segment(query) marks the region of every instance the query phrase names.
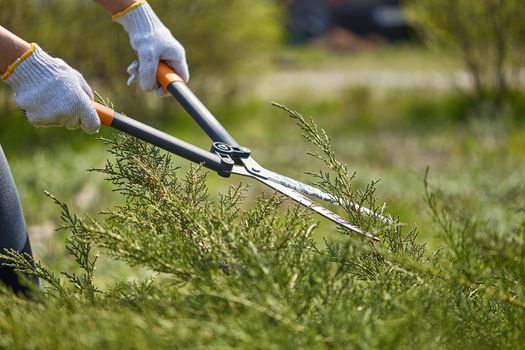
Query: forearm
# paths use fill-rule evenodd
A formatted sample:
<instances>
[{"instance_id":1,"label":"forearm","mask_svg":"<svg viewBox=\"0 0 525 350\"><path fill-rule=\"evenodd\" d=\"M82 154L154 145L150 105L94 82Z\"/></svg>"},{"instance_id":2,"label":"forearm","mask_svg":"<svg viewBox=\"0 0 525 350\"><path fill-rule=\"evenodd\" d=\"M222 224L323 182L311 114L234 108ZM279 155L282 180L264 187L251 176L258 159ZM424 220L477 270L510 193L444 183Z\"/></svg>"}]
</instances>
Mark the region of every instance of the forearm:
<instances>
[{"instance_id":1,"label":"forearm","mask_svg":"<svg viewBox=\"0 0 525 350\"><path fill-rule=\"evenodd\" d=\"M2 74L6 71L8 66L18 59L21 56L30 48L30 44L9 31L1 26L0 27L0 74Z\"/></svg>"},{"instance_id":2,"label":"forearm","mask_svg":"<svg viewBox=\"0 0 525 350\"><path fill-rule=\"evenodd\" d=\"M126 9L138 0L93 0L105 9L112 14L115 14L122 11Z\"/></svg>"}]
</instances>

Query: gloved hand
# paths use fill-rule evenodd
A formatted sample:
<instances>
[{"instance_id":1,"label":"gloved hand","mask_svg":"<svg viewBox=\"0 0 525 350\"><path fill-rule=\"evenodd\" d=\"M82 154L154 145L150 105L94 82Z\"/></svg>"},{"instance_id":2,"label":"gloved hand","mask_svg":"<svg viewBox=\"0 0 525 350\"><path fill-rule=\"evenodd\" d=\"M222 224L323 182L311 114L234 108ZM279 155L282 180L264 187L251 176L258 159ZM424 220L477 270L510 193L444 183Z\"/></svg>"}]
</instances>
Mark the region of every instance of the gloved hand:
<instances>
[{"instance_id":1,"label":"gloved hand","mask_svg":"<svg viewBox=\"0 0 525 350\"><path fill-rule=\"evenodd\" d=\"M189 79L189 72L184 49L180 43L173 37L169 29L165 27L149 5L144 0L140 0L129 8L120 13L114 14L113 19L124 27L129 35L131 45L138 55L138 60L133 62L128 68L128 72L131 76L128 80L128 85L138 78L141 89L145 91L155 91L158 96L164 95L164 91L157 81L157 67L161 59L177 72L186 83Z\"/></svg>"},{"instance_id":2,"label":"gloved hand","mask_svg":"<svg viewBox=\"0 0 525 350\"><path fill-rule=\"evenodd\" d=\"M24 112L29 122L37 126L64 126L69 129L75 129L80 126L86 133L96 133L100 127L100 121L92 102L94 97L91 89L80 73L69 66L61 59L51 57L35 44L32 44L30 50L19 61L15 68L8 75L6 80L15 90L14 101Z\"/></svg>"}]
</instances>

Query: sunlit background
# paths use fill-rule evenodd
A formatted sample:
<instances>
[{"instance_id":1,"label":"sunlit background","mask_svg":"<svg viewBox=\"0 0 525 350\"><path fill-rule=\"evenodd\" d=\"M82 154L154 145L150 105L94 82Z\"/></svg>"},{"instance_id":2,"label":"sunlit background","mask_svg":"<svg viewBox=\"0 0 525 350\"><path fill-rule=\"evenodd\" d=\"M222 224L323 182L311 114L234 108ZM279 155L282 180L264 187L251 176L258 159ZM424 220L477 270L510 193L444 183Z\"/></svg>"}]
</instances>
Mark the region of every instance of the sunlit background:
<instances>
[{"instance_id":1,"label":"sunlit background","mask_svg":"<svg viewBox=\"0 0 525 350\"><path fill-rule=\"evenodd\" d=\"M149 0L150 4L187 50L191 76L190 86L241 143L251 148L256 159L269 168L307 181L306 173L322 166L305 154L311 149L287 114L271 106L273 100L313 118L331 136L338 155L357 173L356 183L359 187L381 177L377 193L391 213L409 226L417 225L422 235L432 248L439 247L423 196L423 180L426 168L430 167L430 182L466 211L503 231L524 218L519 213L525 203L523 180L525 173L525 103L524 88L525 8L519 1L423 0L399 1L377 0L198 0ZM111 100L117 110L209 149L209 141L172 98L159 99L126 85L126 68L134 57L125 32L89 0L0 0L0 24L27 40L35 43L80 70L100 95ZM96 213L120 200L100 175L85 170L103 166L108 156L101 142L79 131L35 128L28 124L13 102L11 90L5 84L0 87L0 142L9 160L18 187L36 255L50 265L69 263L63 248L63 234L54 232L59 223L59 209L42 193L47 190L79 212ZM231 182L213 175L208 179L212 191L226 189ZM102 276L118 275L122 266L112 266ZM100 136L109 138L115 131L102 129ZM183 167L188 162L176 159Z\"/></svg>"}]
</instances>

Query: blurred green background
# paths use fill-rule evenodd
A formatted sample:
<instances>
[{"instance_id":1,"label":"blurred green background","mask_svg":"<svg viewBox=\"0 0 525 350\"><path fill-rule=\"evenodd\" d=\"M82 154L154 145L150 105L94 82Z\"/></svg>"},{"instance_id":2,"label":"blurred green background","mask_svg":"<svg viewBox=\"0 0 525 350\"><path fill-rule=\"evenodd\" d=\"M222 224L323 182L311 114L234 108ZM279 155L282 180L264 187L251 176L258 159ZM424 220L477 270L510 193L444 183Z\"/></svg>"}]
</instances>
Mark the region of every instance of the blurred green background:
<instances>
[{"instance_id":1,"label":"blurred green background","mask_svg":"<svg viewBox=\"0 0 525 350\"><path fill-rule=\"evenodd\" d=\"M378 196L407 226L417 225L432 249L438 246L423 198L423 178L426 167L430 167L430 181L471 213L504 231L518 220L516 213L524 207L525 101L523 91L524 8L516 1L419 0L354 2L350 1L206 0L150 0L151 6L186 48L192 77L189 84L242 144L250 147L261 164L290 176L306 180L304 172L316 170L320 166L305 154L310 149L286 114L270 105L273 100L311 117L328 132L341 159L348 163L350 171L357 171L357 182L362 186L379 177ZM80 70L96 91L113 102L117 110L208 149L209 141L171 98L157 98L126 85L126 67L134 59L125 32L91 1L57 0L0 1L0 24ZM95 214L120 200L101 176L85 170L103 165L108 155L98 137L56 128L35 128L28 124L12 101L12 92L5 84L0 87L0 142L9 160L19 190L36 256L52 266L69 263L62 244L64 237L54 231L59 223L59 211L43 193L46 189L75 209ZM108 261L101 278L120 276L122 267ZM209 181L212 189L224 190L231 182L211 174ZM373 14L392 25L362 24L362 18L374 18ZM108 137L115 132L103 129L99 136Z\"/></svg>"}]
</instances>

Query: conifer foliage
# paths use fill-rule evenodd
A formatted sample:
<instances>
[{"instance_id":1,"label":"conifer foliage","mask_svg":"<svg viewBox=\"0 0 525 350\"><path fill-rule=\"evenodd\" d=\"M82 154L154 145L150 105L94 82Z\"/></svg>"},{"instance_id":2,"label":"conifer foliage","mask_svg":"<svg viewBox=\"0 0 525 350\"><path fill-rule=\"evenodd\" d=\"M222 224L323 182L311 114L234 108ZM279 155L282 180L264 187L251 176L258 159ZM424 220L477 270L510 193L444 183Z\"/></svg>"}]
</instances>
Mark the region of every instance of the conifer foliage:
<instances>
[{"instance_id":1,"label":"conifer foliage","mask_svg":"<svg viewBox=\"0 0 525 350\"><path fill-rule=\"evenodd\" d=\"M311 213L276 194L262 194L253 202L246 201L248 186L233 186L226 193L210 194L206 184L207 172L194 166L182 174L168 154L130 137L117 136L106 142L112 156L104 168L96 170L105 174L125 200L94 219L71 213L66 205L54 198L62 212L63 228L72 232L66 246L84 273L57 274L26 256L10 250L3 258L24 273L37 275L46 281L46 294L36 293L33 299L15 297L4 289L0 297L0 348L90 348L104 346L108 348L355 348L373 349L394 348L519 348L525 340L525 223L504 235L498 234L486 223L478 222L459 210L425 180L427 201L443 241L441 250L431 252L418 242L416 230L359 215L349 206L337 209L358 225L381 238L381 243L371 243L340 228L337 238L327 235L321 245L313 237L324 237ZM311 175L317 186L334 195L369 207L384 215L386 208L376 205L375 182L363 189L356 187L345 165L337 160L327 135L310 120L293 111L287 110L316 149L311 154L321 161L322 170ZM159 274L140 282L116 282L111 288L101 289L93 283L98 251L130 265L144 267Z\"/></svg>"}]
</instances>

